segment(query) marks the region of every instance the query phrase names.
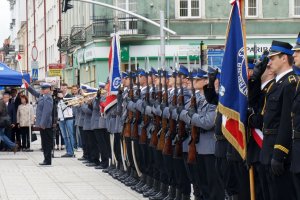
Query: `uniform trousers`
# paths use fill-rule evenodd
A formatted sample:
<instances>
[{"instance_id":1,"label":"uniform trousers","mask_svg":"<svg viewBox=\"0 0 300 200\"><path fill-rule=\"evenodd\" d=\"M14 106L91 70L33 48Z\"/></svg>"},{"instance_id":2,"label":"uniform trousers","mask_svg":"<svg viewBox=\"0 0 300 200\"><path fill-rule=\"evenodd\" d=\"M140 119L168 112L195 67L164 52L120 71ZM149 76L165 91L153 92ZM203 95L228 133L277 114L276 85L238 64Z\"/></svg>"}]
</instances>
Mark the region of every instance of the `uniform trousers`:
<instances>
[{"instance_id":1,"label":"uniform trousers","mask_svg":"<svg viewBox=\"0 0 300 200\"><path fill-rule=\"evenodd\" d=\"M284 172L281 176L275 176L271 170L271 169L270 165L262 165L263 169L264 178L267 182L267 184L269 192L270 200L281 200L283 199L296 200L296 191L295 187L293 183L293 179L292 174L289 170L290 166L286 164Z\"/></svg>"},{"instance_id":2,"label":"uniform trousers","mask_svg":"<svg viewBox=\"0 0 300 200\"><path fill-rule=\"evenodd\" d=\"M159 166L160 168L158 161L156 153L157 149L156 151L156 147L151 146L150 148L151 148L152 165L153 172L152 174L154 179L156 180L160 180L160 173Z\"/></svg>"},{"instance_id":3,"label":"uniform trousers","mask_svg":"<svg viewBox=\"0 0 300 200\"><path fill-rule=\"evenodd\" d=\"M115 133L114 136L114 151L116 159L119 164L119 166L122 162L121 147L121 134L119 133Z\"/></svg>"},{"instance_id":4,"label":"uniform trousers","mask_svg":"<svg viewBox=\"0 0 300 200\"><path fill-rule=\"evenodd\" d=\"M184 160L183 158L174 158L174 169L176 173L175 172L176 178L176 183L177 181L176 188L180 190L185 195L190 195L191 191L191 183L188 176Z\"/></svg>"},{"instance_id":5,"label":"uniform trousers","mask_svg":"<svg viewBox=\"0 0 300 200\"><path fill-rule=\"evenodd\" d=\"M168 182L168 175L166 171L166 168L162 165L164 165L163 154L162 156L162 151L155 149L154 154L155 152L154 156L155 162L156 167L159 172L159 178L160 182L164 184L168 184L169 180Z\"/></svg>"},{"instance_id":6,"label":"uniform trousers","mask_svg":"<svg viewBox=\"0 0 300 200\"><path fill-rule=\"evenodd\" d=\"M149 164L149 157L147 149L147 144L143 144L139 143L140 153L141 153L140 157L141 163L140 161L141 170L144 175L150 175L149 172L148 168Z\"/></svg>"},{"instance_id":7,"label":"uniform trousers","mask_svg":"<svg viewBox=\"0 0 300 200\"><path fill-rule=\"evenodd\" d=\"M126 148L129 162L129 166L127 166L128 172L129 173L131 173L131 170L134 170L134 163L132 155L131 139L130 137L125 137Z\"/></svg>"},{"instance_id":8,"label":"uniform trousers","mask_svg":"<svg viewBox=\"0 0 300 200\"><path fill-rule=\"evenodd\" d=\"M224 200L225 198L225 191L220 178L217 174L216 172L215 163L216 159L214 155L210 154L206 155L198 154L197 159L195 164L188 164L190 179L192 183L199 186L199 190L196 186L197 191L194 186L194 188L195 196L200 197L202 193L203 198L205 199L216 200Z\"/></svg>"},{"instance_id":9,"label":"uniform trousers","mask_svg":"<svg viewBox=\"0 0 300 200\"><path fill-rule=\"evenodd\" d=\"M174 159L172 155L163 155L163 159L164 163L163 165L165 168L166 173L167 171L168 185L175 187L176 187L176 179L174 165Z\"/></svg>"},{"instance_id":10,"label":"uniform trousers","mask_svg":"<svg viewBox=\"0 0 300 200\"><path fill-rule=\"evenodd\" d=\"M83 157L87 159L88 159L88 155L87 140L87 136L85 132L84 130L83 132L83 127L79 126L80 135L82 143Z\"/></svg>"},{"instance_id":11,"label":"uniform trousers","mask_svg":"<svg viewBox=\"0 0 300 200\"><path fill-rule=\"evenodd\" d=\"M147 142L145 146L145 149L146 153L144 154L147 154L147 164L146 171L147 175L158 180L159 176L159 172L157 177L154 177L154 162L153 149L150 145L150 137L149 139L148 137Z\"/></svg>"},{"instance_id":12,"label":"uniform trousers","mask_svg":"<svg viewBox=\"0 0 300 200\"><path fill-rule=\"evenodd\" d=\"M296 193L297 198L295 199L300 199L300 173L294 173L293 176L293 182L295 187Z\"/></svg>"},{"instance_id":13,"label":"uniform trousers","mask_svg":"<svg viewBox=\"0 0 300 200\"><path fill-rule=\"evenodd\" d=\"M88 152L90 152L90 159L91 159L90 161L98 165L100 164L100 160L99 162L100 157L100 153L98 149L96 137L96 135L94 131L95 130L90 130L87 132L89 140L88 145L88 150L89 148Z\"/></svg>"},{"instance_id":14,"label":"uniform trousers","mask_svg":"<svg viewBox=\"0 0 300 200\"><path fill-rule=\"evenodd\" d=\"M51 128L47 128L43 130L43 129L40 130L41 138L42 147L44 156L44 162L48 164L51 164L51 158L52 160L51 153L53 146L53 133Z\"/></svg>"},{"instance_id":15,"label":"uniform trousers","mask_svg":"<svg viewBox=\"0 0 300 200\"><path fill-rule=\"evenodd\" d=\"M95 134L97 147L101 157L101 163L106 166L108 166L109 162L109 144L107 144L107 139L104 137L107 137L107 130L105 129L95 129L94 132Z\"/></svg>"}]
</instances>

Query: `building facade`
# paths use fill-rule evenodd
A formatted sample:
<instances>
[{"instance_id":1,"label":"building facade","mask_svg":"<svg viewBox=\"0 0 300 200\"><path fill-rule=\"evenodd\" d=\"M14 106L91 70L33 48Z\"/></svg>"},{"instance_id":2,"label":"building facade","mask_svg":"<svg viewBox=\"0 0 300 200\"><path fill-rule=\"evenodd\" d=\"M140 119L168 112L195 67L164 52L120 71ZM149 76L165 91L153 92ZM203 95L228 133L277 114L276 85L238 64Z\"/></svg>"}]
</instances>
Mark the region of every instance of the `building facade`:
<instances>
[{"instance_id":1,"label":"building facade","mask_svg":"<svg viewBox=\"0 0 300 200\"><path fill-rule=\"evenodd\" d=\"M121 35L121 44L122 70L128 69L129 58L133 59L137 57L139 65L143 67L145 57L149 57L152 66L157 66L158 58L160 47L160 29L129 15L99 6L95 5L90 5L78 2L73 2L74 8L69 10L62 18L63 22L63 35L59 44L61 52L67 57L66 68L64 71L64 79L69 83L75 84L79 83L86 83L95 86L96 82L106 80L108 73L108 58L110 43L110 34L116 31ZM187 55L194 62L199 59L199 47L202 40L209 48L211 47L219 49L224 47L227 25L231 7L228 1L218 0L168 0L164 1L154 0L150 1L138 0L106 0L101 2L112 4L127 10L135 12L159 23L160 10L165 11L166 26L177 32L177 35L166 34L166 51L167 65L172 65L174 55L178 55L182 64L187 62ZM261 54L263 50L269 48L272 40L276 39L294 43L296 36L300 29L300 0L277 1L245 0L245 6L247 41L248 54L253 55L255 50L256 54ZM220 63L223 61L213 60L208 62L212 65L216 62Z\"/></svg>"}]
</instances>

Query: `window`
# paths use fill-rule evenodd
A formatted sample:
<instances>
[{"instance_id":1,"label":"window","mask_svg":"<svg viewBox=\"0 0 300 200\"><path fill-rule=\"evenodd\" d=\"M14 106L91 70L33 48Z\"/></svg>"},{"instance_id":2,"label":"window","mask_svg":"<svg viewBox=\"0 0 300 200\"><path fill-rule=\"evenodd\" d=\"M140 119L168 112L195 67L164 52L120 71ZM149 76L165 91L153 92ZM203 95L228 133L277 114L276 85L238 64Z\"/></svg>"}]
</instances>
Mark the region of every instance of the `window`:
<instances>
[{"instance_id":1,"label":"window","mask_svg":"<svg viewBox=\"0 0 300 200\"><path fill-rule=\"evenodd\" d=\"M294 0L294 16L300 16L300 0Z\"/></svg>"},{"instance_id":2,"label":"window","mask_svg":"<svg viewBox=\"0 0 300 200\"><path fill-rule=\"evenodd\" d=\"M137 26L137 20L138 19L134 18L128 14L122 12L118 12L119 23L118 24L118 30L119 34L136 34L138 33ZM117 6L126 10L131 11L135 13L137 12L137 5L136 0L117 0Z\"/></svg>"},{"instance_id":3,"label":"window","mask_svg":"<svg viewBox=\"0 0 300 200\"><path fill-rule=\"evenodd\" d=\"M177 4L176 8L177 10L177 14L178 18L200 18L201 16L201 4L202 0L177 0Z\"/></svg>"},{"instance_id":4,"label":"window","mask_svg":"<svg viewBox=\"0 0 300 200\"><path fill-rule=\"evenodd\" d=\"M258 17L258 0L246 0L245 2L246 17Z\"/></svg>"}]
</instances>

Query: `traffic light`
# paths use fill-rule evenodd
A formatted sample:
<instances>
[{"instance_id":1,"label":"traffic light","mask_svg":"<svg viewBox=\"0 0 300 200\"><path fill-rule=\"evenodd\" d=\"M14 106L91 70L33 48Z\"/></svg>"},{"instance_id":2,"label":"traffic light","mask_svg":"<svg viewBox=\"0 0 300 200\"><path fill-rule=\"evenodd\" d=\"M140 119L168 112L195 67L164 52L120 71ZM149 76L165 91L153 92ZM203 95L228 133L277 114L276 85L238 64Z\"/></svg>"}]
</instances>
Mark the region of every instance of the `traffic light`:
<instances>
[{"instance_id":1,"label":"traffic light","mask_svg":"<svg viewBox=\"0 0 300 200\"><path fill-rule=\"evenodd\" d=\"M63 0L62 3L62 11L63 13L68 12L66 11L73 8L73 5L69 4L71 0Z\"/></svg>"},{"instance_id":2,"label":"traffic light","mask_svg":"<svg viewBox=\"0 0 300 200\"><path fill-rule=\"evenodd\" d=\"M201 62L201 66L204 66L208 64L208 52L207 45L205 45L203 41L201 41L200 46L200 54Z\"/></svg>"}]
</instances>

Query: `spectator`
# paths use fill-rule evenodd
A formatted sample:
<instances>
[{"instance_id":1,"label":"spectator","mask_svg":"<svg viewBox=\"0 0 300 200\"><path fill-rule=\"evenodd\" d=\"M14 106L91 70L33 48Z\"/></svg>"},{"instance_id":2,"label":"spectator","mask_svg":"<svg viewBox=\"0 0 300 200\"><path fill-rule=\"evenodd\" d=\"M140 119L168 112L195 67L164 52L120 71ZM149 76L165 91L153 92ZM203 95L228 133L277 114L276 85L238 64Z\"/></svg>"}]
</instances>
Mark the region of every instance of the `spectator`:
<instances>
[{"instance_id":1,"label":"spectator","mask_svg":"<svg viewBox=\"0 0 300 200\"><path fill-rule=\"evenodd\" d=\"M21 100L21 105L19 105L17 112L17 121L22 137L22 148L23 152L24 150L26 151L30 149L29 127L30 127L33 125L34 121L34 113L33 106L29 104L27 96L23 95L20 96Z\"/></svg>"},{"instance_id":2,"label":"spectator","mask_svg":"<svg viewBox=\"0 0 300 200\"><path fill-rule=\"evenodd\" d=\"M73 97L68 93L68 85L64 83L64 84L61 85L61 93L58 93L58 98L62 99L59 102L57 107L58 115L59 122L58 122L66 147L66 154L62 155L62 157L73 157L74 155L74 120L72 108L68 107L67 108L63 102L63 98L69 98Z\"/></svg>"},{"instance_id":3,"label":"spectator","mask_svg":"<svg viewBox=\"0 0 300 200\"><path fill-rule=\"evenodd\" d=\"M7 102L5 103L4 101L4 96L6 96L7 99L7 95L5 95L3 95L3 99L1 100L0 101L0 140L5 144L9 147L8 148L12 149L15 154L18 148L18 145L12 142L5 134L5 129L7 125L4 120L8 115L7 104L8 106L8 100L6 100ZM8 94L8 99L9 99L9 95Z\"/></svg>"}]
</instances>

